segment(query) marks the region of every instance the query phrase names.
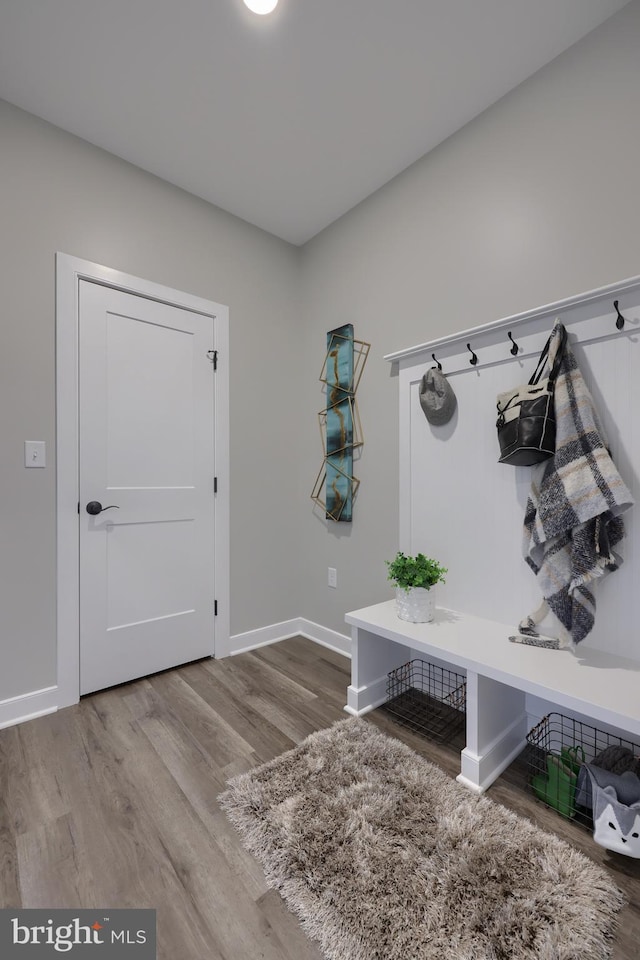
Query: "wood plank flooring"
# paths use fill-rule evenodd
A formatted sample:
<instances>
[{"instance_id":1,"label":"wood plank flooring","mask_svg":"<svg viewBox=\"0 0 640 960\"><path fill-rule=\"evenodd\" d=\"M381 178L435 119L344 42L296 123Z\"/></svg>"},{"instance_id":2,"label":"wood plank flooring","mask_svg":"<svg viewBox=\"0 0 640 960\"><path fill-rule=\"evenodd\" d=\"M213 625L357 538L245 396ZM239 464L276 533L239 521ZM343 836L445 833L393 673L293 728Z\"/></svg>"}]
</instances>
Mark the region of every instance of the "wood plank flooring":
<instances>
[{"instance_id":1,"label":"wood plank flooring","mask_svg":"<svg viewBox=\"0 0 640 960\"><path fill-rule=\"evenodd\" d=\"M350 661L303 638L295 638L223 661L205 660L83 698L81 704L0 732L0 907L151 907L157 910L159 960L321 960L320 951L304 934L279 897L266 887L260 866L244 850L216 801L228 778L283 753L314 731L343 718ZM487 795L572 843L607 869L629 899L620 919L612 960L637 960L640 956L640 862L610 853L594 844L588 832L566 821L524 792L522 772L515 763L493 786ZM454 777L459 771L459 744L439 747L400 726L380 710L366 718L382 730L401 739Z\"/></svg>"}]
</instances>

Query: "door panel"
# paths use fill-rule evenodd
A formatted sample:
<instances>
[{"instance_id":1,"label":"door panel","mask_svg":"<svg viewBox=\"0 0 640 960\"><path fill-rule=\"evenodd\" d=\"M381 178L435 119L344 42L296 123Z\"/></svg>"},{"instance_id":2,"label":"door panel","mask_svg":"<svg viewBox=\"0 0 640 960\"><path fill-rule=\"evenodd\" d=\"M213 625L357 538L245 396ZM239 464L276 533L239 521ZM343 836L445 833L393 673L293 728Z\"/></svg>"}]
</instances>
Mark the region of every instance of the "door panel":
<instances>
[{"instance_id":1,"label":"door panel","mask_svg":"<svg viewBox=\"0 0 640 960\"><path fill-rule=\"evenodd\" d=\"M181 606L191 595L192 586L189 558L198 546L194 541L194 520L146 522L117 525L117 532L112 526L107 532L106 573L109 590L107 609L107 630L115 629L124 625L169 616L181 610Z\"/></svg>"},{"instance_id":2,"label":"door panel","mask_svg":"<svg viewBox=\"0 0 640 960\"><path fill-rule=\"evenodd\" d=\"M81 693L87 693L213 653L214 541L214 397L213 370L206 353L213 345L213 318L81 280L80 287L80 655ZM94 499L111 508L93 517L86 513L85 504Z\"/></svg>"},{"instance_id":3,"label":"door panel","mask_svg":"<svg viewBox=\"0 0 640 960\"><path fill-rule=\"evenodd\" d=\"M108 482L110 486L164 486L169 487L194 486L194 428L193 391L184 387L192 382L194 337L191 333L144 322L138 319L110 314L107 327L106 360L109 373L108 394L107 452ZM139 449L140 439L144 437L144 454ZM203 355L203 367L208 363Z\"/></svg>"}]
</instances>

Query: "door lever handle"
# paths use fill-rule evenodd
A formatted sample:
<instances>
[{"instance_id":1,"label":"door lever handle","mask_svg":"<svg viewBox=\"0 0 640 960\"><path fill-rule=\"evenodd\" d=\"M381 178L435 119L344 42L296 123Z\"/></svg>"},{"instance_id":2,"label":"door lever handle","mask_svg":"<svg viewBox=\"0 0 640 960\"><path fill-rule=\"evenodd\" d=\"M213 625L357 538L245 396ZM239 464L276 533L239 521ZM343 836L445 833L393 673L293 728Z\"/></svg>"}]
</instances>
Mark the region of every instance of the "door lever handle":
<instances>
[{"instance_id":1,"label":"door lever handle","mask_svg":"<svg viewBox=\"0 0 640 960\"><path fill-rule=\"evenodd\" d=\"M111 505L103 507L99 501L91 501L86 504L86 512L91 515L95 516L106 510L114 508L119 509L119 505Z\"/></svg>"}]
</instances>

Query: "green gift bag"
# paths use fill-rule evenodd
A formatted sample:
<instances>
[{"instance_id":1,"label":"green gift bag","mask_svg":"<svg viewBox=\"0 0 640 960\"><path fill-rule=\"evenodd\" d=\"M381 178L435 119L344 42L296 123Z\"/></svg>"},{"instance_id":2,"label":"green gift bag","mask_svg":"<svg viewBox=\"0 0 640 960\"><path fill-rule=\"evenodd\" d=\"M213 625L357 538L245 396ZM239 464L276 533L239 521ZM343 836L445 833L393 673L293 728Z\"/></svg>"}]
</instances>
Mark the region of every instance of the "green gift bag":
<instances>
[{"instance_id":1,"label":"green gift bag","mask_svg":"<svg viewBox=\"0 0 640 960\"><path fill-rule=\"evenodd\" d=\"M577 775L579 772L580 768L585 762L585 752L581 745L577 745L570 747L562 747L560 756L564 763Z\"/></svg>"},{"instance_id":2,"label":"green gift bag","mask_svg":"<svg viewBox=\"0 0 640 960\"><path fill-rule=\"evenodd\" d=\"M537 797L550 806L557 810L563 816L570 818L575 815L575 792L577 781L577 774L569 763L565 762L562 756L549 753L547 757L547 775L541 774L533 776L531 782L532 788Z\"/></svg>"}]
</instances>

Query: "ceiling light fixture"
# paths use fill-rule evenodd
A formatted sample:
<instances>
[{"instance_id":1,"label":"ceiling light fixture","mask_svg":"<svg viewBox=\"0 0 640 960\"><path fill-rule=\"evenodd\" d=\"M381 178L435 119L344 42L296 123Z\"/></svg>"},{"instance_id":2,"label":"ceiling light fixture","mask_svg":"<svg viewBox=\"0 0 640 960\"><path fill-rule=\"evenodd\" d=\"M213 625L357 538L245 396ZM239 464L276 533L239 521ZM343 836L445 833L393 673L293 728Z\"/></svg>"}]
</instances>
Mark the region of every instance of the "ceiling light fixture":
<instances>
[{"instance_id":1,"label":"ceiling light fixture","mask_svg":"<svg viewBox=\"0 0 640 960\"><path fill-rule=\"evenodd\" d=\"M244 0L245 5L253 12L257 14L264 15L272 12L275 8L279 0Z\"/></svg>"}]
</instances>

